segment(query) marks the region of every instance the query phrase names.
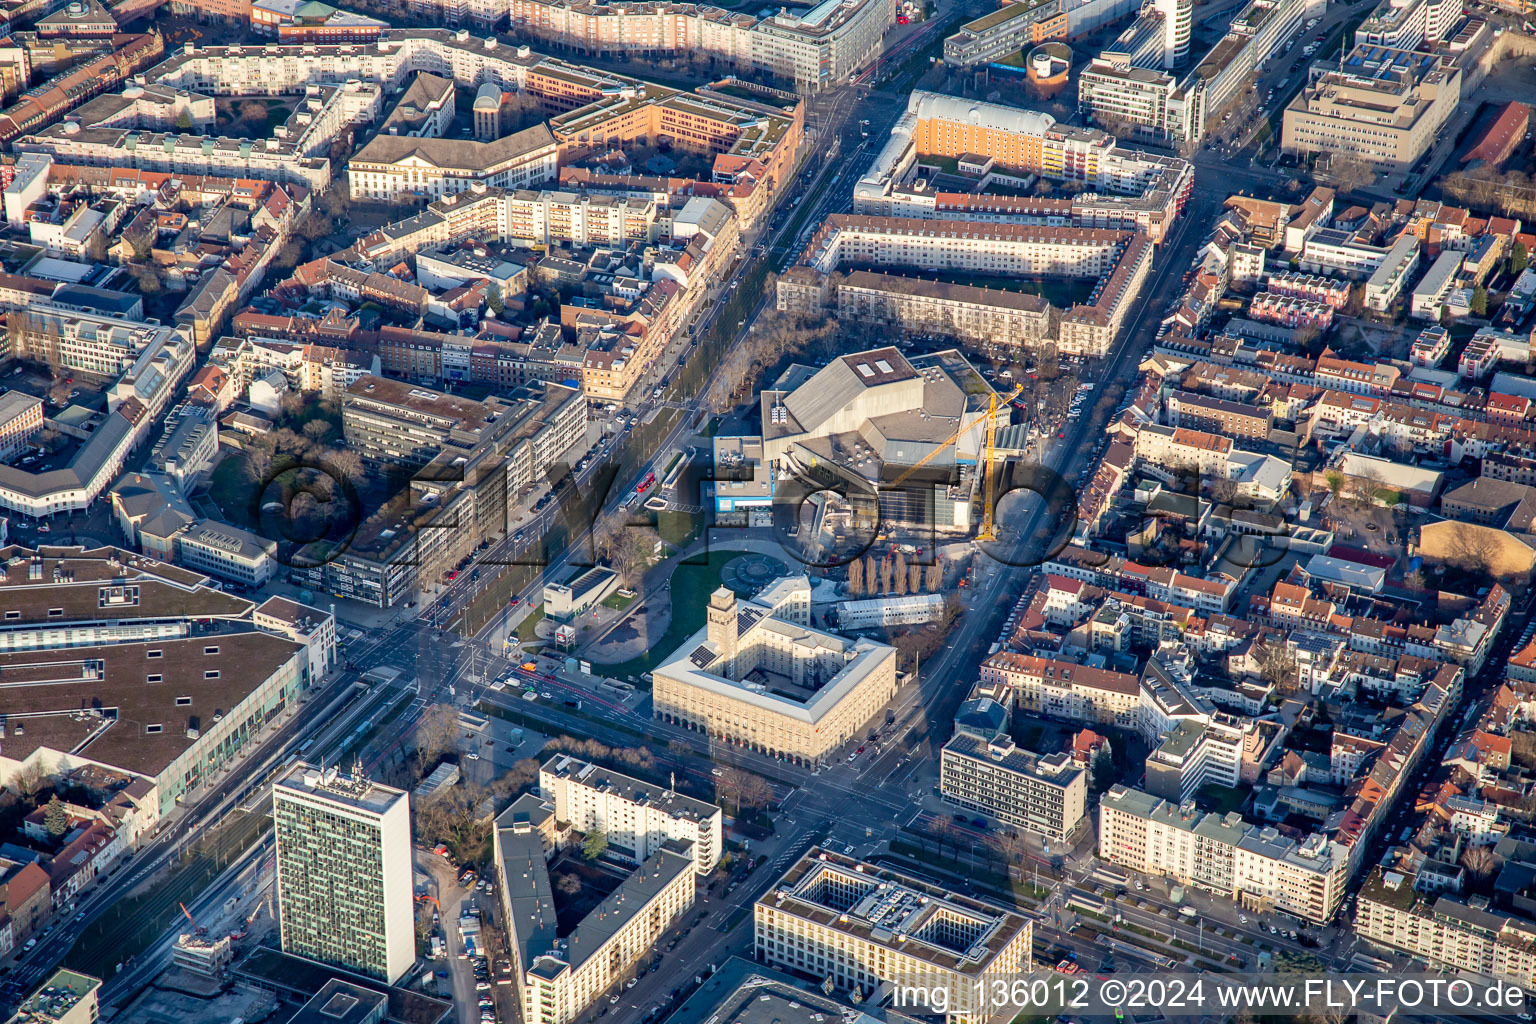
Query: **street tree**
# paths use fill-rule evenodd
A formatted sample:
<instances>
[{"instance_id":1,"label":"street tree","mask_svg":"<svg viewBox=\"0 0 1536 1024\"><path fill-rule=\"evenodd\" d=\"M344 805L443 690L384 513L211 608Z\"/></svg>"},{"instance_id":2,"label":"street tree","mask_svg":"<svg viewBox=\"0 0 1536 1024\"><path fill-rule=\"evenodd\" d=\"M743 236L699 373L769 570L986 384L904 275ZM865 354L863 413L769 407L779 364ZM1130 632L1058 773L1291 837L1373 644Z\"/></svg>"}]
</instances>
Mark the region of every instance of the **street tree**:
<instances>
[{"instance_id":1,"label":"street tree","mask_svg":"<svg viewBox=\"0 0 1536 1024\"><path fill-rule=\"evenodd\" d=\"M440 703L428 707L415 733L417 766L419 774L424 777L432 765L452 748L459 729L457 709L450 704Z\"/></svg>"}]
</instances>

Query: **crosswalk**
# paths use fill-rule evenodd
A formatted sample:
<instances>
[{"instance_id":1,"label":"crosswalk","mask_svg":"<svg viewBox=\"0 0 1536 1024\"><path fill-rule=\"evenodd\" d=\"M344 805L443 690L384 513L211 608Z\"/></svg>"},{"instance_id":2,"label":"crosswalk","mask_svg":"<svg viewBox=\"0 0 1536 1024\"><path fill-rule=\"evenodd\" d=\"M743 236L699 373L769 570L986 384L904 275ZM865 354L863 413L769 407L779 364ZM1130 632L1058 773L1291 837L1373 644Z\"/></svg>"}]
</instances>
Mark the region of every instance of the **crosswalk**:
<instances>
[{"instance_id":1,"label":"crosswalk","mask_svg":"<svg viewBox=\"0 0 1536 1024\"><path fill-rule=\"evenodd\" d=\"M784 848L771 864L768 874L771 877L782 875L787 870L791 863L797 860L808 849L814 844L816 835L820 832L802 828Z\"/></svg>"}]
</instances>

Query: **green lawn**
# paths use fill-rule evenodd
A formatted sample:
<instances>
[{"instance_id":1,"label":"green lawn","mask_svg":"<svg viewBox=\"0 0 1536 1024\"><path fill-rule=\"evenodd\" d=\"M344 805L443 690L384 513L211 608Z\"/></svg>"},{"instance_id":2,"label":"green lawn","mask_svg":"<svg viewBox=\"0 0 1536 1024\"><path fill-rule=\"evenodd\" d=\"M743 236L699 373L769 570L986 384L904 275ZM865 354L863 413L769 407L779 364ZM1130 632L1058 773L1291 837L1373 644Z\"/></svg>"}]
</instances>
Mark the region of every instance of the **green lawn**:
<instances>
[{"instance_id":1,"label":"green lawn","mask_svg":"<svg viewBox=\"0 0 1536 1024\"><path fill-rule=\"evenodd\" d=\"M537 624L546 616L544 606L542 603L531 610L527 617L516 627L516 634L522 642L530 642L538 639L536 631Z\"/></svg>"},{"instance_id":2,"label":"green lawn","mask_svg":"<svg viewBox=\"0 0 1536 1024\"><path fill-rule=\"evenodd\" d=\"M623 611L629 607L634 601L638 595L631 595L626 597L616 592L610 595L601 602L603 606L615 610Z\"/></svg>"},{"instance_id":3,"label":"green lawn","mask_svg":"<svg viewBox=\"0 0 1536 1024\"><path fill-rule=\"evenodd\" d=\"M246 458L241 452L233 451L226 454L215 467L209 479L208 494L230 523L244 526L249 524L252 483L245 472Z\"/></svg>"},{"instance_id":4,"label":"green lawn","mask_svg":"<svg viewBox=\"0 0 1536 1024\"><path fill-rule=\"evenodd\" d=\"M731 560L745 553L740 551L711 551L705 561L693 556L677 565L671 578L672 614L667 630L646 652L627 661L610 665L593 665L612 678L638 677L672 654L682 641L703 626L709 595L720 586L723 567Z\"/></svg>"}]
</instances>

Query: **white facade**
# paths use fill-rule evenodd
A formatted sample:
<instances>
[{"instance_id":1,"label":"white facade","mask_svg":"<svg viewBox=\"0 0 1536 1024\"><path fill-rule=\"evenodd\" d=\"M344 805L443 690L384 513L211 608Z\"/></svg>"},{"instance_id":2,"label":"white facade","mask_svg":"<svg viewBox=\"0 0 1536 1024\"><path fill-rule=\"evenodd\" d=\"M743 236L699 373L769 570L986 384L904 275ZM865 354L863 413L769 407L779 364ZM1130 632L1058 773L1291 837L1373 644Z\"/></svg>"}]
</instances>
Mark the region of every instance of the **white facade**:
<instances>
[{"instance_id":1,"label":"white facade","mask_svg":"<svg viewBox=\"0 0 1536 1024\"><path fill-rule=\"evenodd\" d=\"M1405 231L1391 247L1381 265L1372 274L1365 285L1365 303L1369 309L1385 313L1404 291L1411 276L1418 266L1421 252L1418 238Z\"/></svg>"},{"instance_id":2,"label":"white facade","mask_svg":"<svg viewBox=\"0 0 1536 1024\"><path fill-rule=\"evenodd\" d=\"M1272 829L1248 825L1237 815L1200 814L1191 803L1176 805L1141 791L1116 784L1100 801L1099 857L1139 872L1161 875L1183 884L1192 884L1261 912L1280 910L1321 924L1333 919L1344 896L1348 873L1347 849L1318 833L1299 844Z\"/></svg>"},{"instance_id":3,"label":"white facade","mask_svg":"<svg viewBox=\"0 0 1536 1024\"><path fill-rule=\"evenodd\" d=\"M415 964L412 841L408 796L405 792L339 773L335 767L321 769L299 763L273 785L273 817L276 829L277 897L283 951L395 983Z\"/></svg>"},{"instance_id":4,"label":"white facade","mask_svg":"<svg viewBox=\"0 0 1536 1024\"><path fill-rule=\"evenodd\" d=\"M718 807L560 753L542 765L539 778L540 796L553 803L557 819L584 833L597 829L605 833L611 854L617 849L627 851L627 858L637 864L656 854L669 839L691 842L697 873L704 876L714 869L723 854L723 811Z\"/></svg>"}]
</instances>

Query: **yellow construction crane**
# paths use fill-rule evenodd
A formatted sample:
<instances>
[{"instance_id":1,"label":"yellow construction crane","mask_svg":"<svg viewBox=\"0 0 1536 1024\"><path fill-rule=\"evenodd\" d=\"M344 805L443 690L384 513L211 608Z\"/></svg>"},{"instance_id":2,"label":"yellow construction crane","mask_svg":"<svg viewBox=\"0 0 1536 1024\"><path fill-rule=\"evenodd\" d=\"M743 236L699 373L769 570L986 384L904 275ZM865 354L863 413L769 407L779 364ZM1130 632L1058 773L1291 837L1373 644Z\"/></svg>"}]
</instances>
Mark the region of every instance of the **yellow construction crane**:
<instances>
[{"instance_id":1,"label":"yellow construction crane","mask_svg":"<svg viewBox=\"0 0 1536 1024\"><path fill-rule=\"evenodd\" d=\"M996 391L989 390L990 395L987 410L968 423L961 416L961 424L952 435L937 445L926 455L901 473L888 486L894 489L951 445L956 444L961 436L985 419L986 429L984 449L982 453L981 465L985 483L984 487L985 505L979 539L993 539L994 527L995 474L994 470L996 426L996 417L999 405L1010 402L1023 392L1023 385L1016 385L1006 397L1000 397Z\"/></svg>"}]
</instances>

